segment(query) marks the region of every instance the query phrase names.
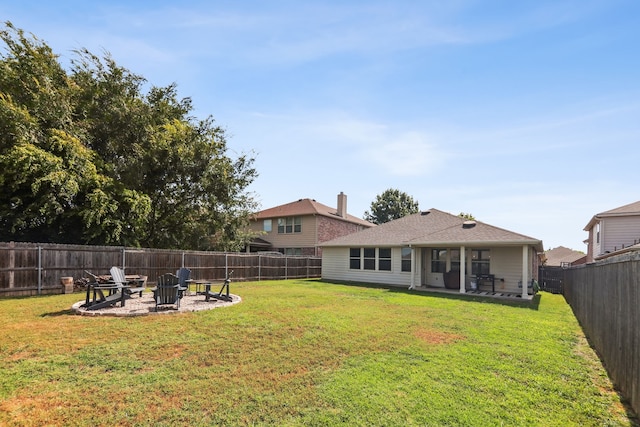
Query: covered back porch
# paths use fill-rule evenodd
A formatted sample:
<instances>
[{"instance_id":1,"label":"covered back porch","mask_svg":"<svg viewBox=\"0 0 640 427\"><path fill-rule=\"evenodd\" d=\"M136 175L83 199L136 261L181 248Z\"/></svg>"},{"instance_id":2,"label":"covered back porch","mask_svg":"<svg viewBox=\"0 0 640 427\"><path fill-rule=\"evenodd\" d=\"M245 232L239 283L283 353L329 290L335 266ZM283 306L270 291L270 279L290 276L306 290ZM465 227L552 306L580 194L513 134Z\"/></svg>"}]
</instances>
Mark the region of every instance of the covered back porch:
<instances>
[{"instance_id":1,"label":"covered back porch","mask_svg":"<svg viewBox=\"0 0 640 427\"><path fill-rule=\"evenodd\" d=\"M485 296L493 296L511 298L532 299L536 291L535 281L539 263L538 253L533 245L497 245L457 245L453 246L439 245L411 247L412 265L410 289L462 293L470 293Z\"/></svg>"}]
</instances>

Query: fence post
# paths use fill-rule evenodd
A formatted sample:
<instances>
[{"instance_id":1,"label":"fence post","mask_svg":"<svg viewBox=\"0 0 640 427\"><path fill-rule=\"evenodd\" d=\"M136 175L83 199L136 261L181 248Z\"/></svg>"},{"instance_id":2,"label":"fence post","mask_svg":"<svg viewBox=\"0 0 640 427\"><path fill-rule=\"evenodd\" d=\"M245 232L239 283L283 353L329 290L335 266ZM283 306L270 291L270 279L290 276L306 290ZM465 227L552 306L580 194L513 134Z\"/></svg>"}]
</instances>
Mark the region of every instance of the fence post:
<instances>
[{"instance_id":1,"label":"fence post","mask_svg":"<svg viewBox=\"0 0 640 427\"><path fill-rule=\"evenodd\" d=\"M228 253L225 252L225 280L228 276Z\"/></svg>"},{"instance_id":2,"label":"fence post","mask_svg":"<svg viewBox=\"0 0 640 427\"><path fill-rule=\"evenodd\" d=\"M9 288L14 288L15 284L15 270L14 272L15 266L15 242L11 241L9 244L9 268L11 269L9 272Z\"/></svg>"},{"instance_id":3,"label":"fence post","mask_svg":"<svg viewBox=\"0 0 640 427\"><path fill-rule=\"evenodd\" d=\"M258 281L261 281L261 259L262 257L259 253L258 255L259 264L258 267Z\"/></svg>"},{"instance_id":4,"label":"fence post","mask_svg":"<svg viewBox=\"0 0 640 427\"><path fill-rule=\"evenodd\" d=\"M38 274L38 295L41 295L42 283L42 250L41 246L38 246L38 268L37 266Z\"/></svg>"},{"instance_id":5,"label":"fence post","mask_svg":"<svg viewBox=\"0 0 640 427\"><path fill-rule=\"evenodd\" d=\"M289 257L285 256L285 280L289 279L288 278L288 258Z\"/></svg>"},{"instance_id":6,"label":"fence post","mask_svg":"<svg viewBox=\"0 0 640 427\"><path fill-rule=\"evenodd\" d=\"M123 272L125 271L126 267L125 261L126 247L123 247L122 250L122 268Z\"/></svg>"},{"instance_id":7,"label":"fence post","mask_svg":"<svg viewBox=\"0 0 640 427\"><path fill-rule=\"evenodd\" d=\"M185 253L183 250L182 254L182 258L181 265L182 263L181 267L184 268L185 268Z\"/></svg>"}]
</instances>

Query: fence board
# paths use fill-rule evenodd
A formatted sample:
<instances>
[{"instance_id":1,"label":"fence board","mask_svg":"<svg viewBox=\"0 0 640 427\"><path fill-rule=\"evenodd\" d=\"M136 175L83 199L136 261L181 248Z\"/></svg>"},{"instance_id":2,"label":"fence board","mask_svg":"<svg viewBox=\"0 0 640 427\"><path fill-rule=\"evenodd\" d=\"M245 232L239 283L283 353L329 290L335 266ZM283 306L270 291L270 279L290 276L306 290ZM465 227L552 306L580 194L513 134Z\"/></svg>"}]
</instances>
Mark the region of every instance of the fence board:
<instances>
[{"instance_id":1,"label":"fence board","mask_svg":"<svg viewBox=\"0 0 640 427\"><path fill-rule=\"evenodd\" d=\"M600 356L612 380L623 396L627 398L632 408L636 413L640 413L640 310L640 252L633 252L597 263L564 270L564 295L574 312L591 344Z\"/></svg>"},{"instance_id":2,"label":"fence board","mask_svg":"<svg viewBox=\"0 0 640 427\"><path fill-rule=\"evenodd\" d=\"M112 266L118 266L125 269L125 274L136 274L147 276L148 283L155 283L159 275L186 267L191 269L193 279L222 281L233 270L233 280L264 280L294 278L313 278L321 276L321 259L317 257L301 256L279 256L271 254L210 252L132 248L101 246L66 245L11 242L0 242L0 295L30 295L44 293L60 293L64 290L60 282L60 277L72 277L77 280L82 277L86 277L85 270L98 274L107 274Z\"/></svg>"}]
</instances>

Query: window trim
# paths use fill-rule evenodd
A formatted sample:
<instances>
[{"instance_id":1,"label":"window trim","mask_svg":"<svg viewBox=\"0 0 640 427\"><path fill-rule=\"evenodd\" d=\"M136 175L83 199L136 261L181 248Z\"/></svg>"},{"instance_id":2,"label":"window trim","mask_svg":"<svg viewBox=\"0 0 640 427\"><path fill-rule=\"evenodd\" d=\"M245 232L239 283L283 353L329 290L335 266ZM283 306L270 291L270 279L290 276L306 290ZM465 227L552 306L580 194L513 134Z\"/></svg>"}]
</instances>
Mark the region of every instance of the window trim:
<instances>
[{"instance_id":1,"label":"window trim","mask_svg":"<svg viewBox=\"0 0 640 427\"><path fill-rule=\"evenodd\" d=\"M378 258L378 271L392 271L392 247L381 247L377 248ZM388 250L388 256L382 257L382 251L386 253Z\"/></svg>"},{"instance_id":2,"label":"window trim","mask_svg":"<svg viewBox=\"0 0 640 427\"><path fill-rule=\"evenodd\" d=\"M477 249L471 249L471 271L472 275L483 275L490 274L490 266L491 254L490 249L479 248ZM484 253L488 254L488 258L483 258ZM477 252L478 257L474 258Z\"/></svg>"},{"instance_id":3,"label":"window trim","mask_svg":"<svg viewBox=\"0 0 640 427\"><path fill-rule=\"evenodd\" d=\"M302 232L302 216L290 216L288 217L281 217L277 219L278 230L278 234L296 234Z\"/></svg>"},{"instance_id":4,"label":"window trim","mask_svg":"<svg viewBox=\"0 0 640 427\"><path fill-rule=\"evenodd\" d=\"M431 248L431 273L445 273L446 271L447 263L448 249L444 248Z\"/></svg>"},{"instance_id":5,"label":"window trim","mask_svg":"<svg viewBox=\"0 0 640 427\"><path fill-rule=\"evenodd\" d=\"M401 272L411 272L412 270L412 253L413 251L411 247L405 247L401 248ZM408 255L408 260L407 258Z\"/></svg>"},{"instance_id":6,"label":"window trim","mask_svg":"<svg viewBox=\"0 0 640 427\"><path fill-rule=\"evenodd\" d=\"M349 247L349 270L374 271L378 271L389 272L393 271L393 247L362 247L358 248L354 247ZM389 255L381 257L381 249L383 255Z\"/></svg>"}]
</instances>

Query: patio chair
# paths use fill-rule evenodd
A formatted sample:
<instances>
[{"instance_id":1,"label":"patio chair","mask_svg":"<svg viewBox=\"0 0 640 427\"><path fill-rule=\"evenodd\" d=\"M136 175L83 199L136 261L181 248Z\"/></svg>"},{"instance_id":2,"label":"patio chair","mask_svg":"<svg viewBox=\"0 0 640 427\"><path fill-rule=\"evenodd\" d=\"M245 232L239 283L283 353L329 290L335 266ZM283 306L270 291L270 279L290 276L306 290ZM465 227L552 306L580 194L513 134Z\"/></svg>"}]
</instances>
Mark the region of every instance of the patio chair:
<instances>
[{"instance_id":1,"label":"patio chair","mask_svg":"<svg viewBox=\"0 0 640 427\"><path fill-rule=\"evenodd\" d=\"M190 280L191 270L183 267L176 271L176 275L178 279L180 287L180 299L186 294L188 294L189 290L189 284Z\"/></svg>"},{"instance_id":2,"label":"patio chair","mask_svg":"<svg viewBox=\"0 0 640 427\"><path fill-rule=\"evenodd\" d=\"M179 310L180 304L180 286L178 277L170 273L168 273L158 277L158 286L153 290L155 303L156 303L156 312L159 306L164 305L176 305L176 309Z\"/></svg>"},{"instance_id":3,"label":"patio chair","mask_svg":"<svg viewBox=\"0 0 640 427\"><path fill-rule=\"evenodd\" d=\"M129 282L126 278L123 270L115 266L110 269L110 272L112 277L112 281L116 284L121 285L127 295L132 295L138 293L141 298L142 294L145 288L144 286L130 287L127 286Z\"/></svg>"}]
</instances>

